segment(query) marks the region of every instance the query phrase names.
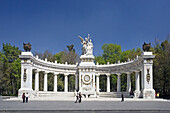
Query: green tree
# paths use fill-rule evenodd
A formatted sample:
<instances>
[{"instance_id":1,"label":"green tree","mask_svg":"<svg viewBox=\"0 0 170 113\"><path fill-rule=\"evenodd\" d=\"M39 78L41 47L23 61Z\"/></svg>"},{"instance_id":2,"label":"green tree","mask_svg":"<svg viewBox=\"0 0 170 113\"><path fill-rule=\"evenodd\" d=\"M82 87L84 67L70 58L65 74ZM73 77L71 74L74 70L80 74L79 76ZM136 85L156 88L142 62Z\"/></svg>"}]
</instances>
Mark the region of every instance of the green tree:
<instances>
[{"instance_id":1,"label":"green tree","mask_svg":"<svg viewBox=\"0 0 170 113\"><path fill-rule=\"evenodd\" d=\"M142 52L143 51L139 48L138 47L135 51L135 49L123 51L121 55L121 60L119 61L124 62L128 60L129 57L129 59L133 59L137 57L135 56L140 56Z\"/></svg>"},{"instance_id":2,"label":"green tree","mask_svg":"<svg viewBox=\"0 0 170 113\"><path fill-rule=\"evenodd\" d=\"M102 53L103 59L106 61L104 62L116 63L119 59L120 61L121 51L122 53L121 49L121 46L116 44L104 44L102 47L103 51L103 55Z\"/></svg>"},{"instance_id":3,"label":"green tree","mask_svg":"<svg viewBox=\"0 0 170 113\"><path fill-rule=\"evenodd\" d=\"M21 74L21 61L18 57L12 64L12 68L11 73L14 80L12 82L13 91L14 93L12 94L17 94L19 88L20 88Z\"/></svg>"},{"instance_id":4,"label":"green tree","mask_svg":"<svg viewBox=\"0 0 170 113\"><path fill-rule=\"evenodd\" d=\"M109 91L114 92L118 91L117 90L117 75L113 74L110 76L110 82L111 80L110 85L111 90Z\"/></svg>"},{"instance_id":5,"label":"green tree","mask_svg":"<svg viewBox=\"0 0 170 113\"><path fill-rule=\"evenodd\" d=\"M102 56L99 55L95 57L95 62L101 64L106 64L108 62L112 63L116 63L119 59L121 61L119 62L124 62L128 60L129 59L127 58L132 59L136 58L137 55L140 56L142 52L143 51L139 48L130 50L123 51L122 53L121 47L120 45L114 44L104 44L102 47L103 52ZM121 77L121 87L122 91L126 91L127 81L127 79L126 74L122 74ZM117 76L113 75L111 75L111 91L116 91ZM101 88L103 90L105 90L106 85L105 82L100 82ZM135 81L135 73L132 73L131 76L132 79L131 79L135 84L134 79ZM101 79L104 80L104 78ZM133 86L133 88L132 91L134 88Z\"/></svg>"},{"instance_id":6,"label":"green tree","mask_svg":"<svg viewBox=\"0 0 170 113\"><path fill-rule=\"evenodd\" d=\"M99 80L100 79L99 83L100 91L102 92L106 92L107 90L107 76L105 75L100 75L100 76Z\"/></svg>"},{"instance_id":7,"label":"green tree","mask_svg":"<svg viewBox=\"0 0 170 113\"><path fill-rule=\"evenodd\" d=\"M57 87L58 91L64 91L64 76L60 74L57 76Z\"/></svg>"},{"instance_id":8,"label":"green tree","mask_svg":"<svg viewBox=\"0 0 170 113\"><path fill-rule=\"evenodd\" d=\"M105 64L105 61L102 56L95 56L95 62L101 64Z\"/></svg>"},{"instance_id":9,"label":"green tree","mask_svg":"<svg viewBox=\"0 0 170 113\"><path fill-rule=\"evenodd\" d=\"M170 57L169 59L170 53L170 44L168 40L166 40L160 44L156 45L153 50L154 50L154 54L156 55L154 61L154 89L157 91L155 92L159 92L163 95L168 95L168 94L170 90Z\"/></svg>"},{"instance_id":10,"label":"green tree","mask_svg":"<svg viewBox=\"0 0 170 113\"><path fill-rule=\"evenodd\" d=\"M73 92L75 88L75 75L69 75L68 78L68 84L69 82L68 86L68 90L69 92Z\"/></svg>"},{"instance_id":11,"label":"green tree","mask_svg":"<svg viewBox=\"0 0 170 113\"><path fill-rule=\"evenodd\" d=\"M48 77L47 75L48 79L48 91L54 91L54 75L52 73L48 73Z\"/></svg>"},{"instance_id":12,"label":"green tree","mask_svg":"<svg viewBox=\"0 0 170 113\"><path fill-rule=\"evenodd\" d=\"M3 69L4 65L3 67L4 63L4 59L3 58L5 57L4 54L3 55L0 51L0 85L1 83L0 88L0 94L3 94L5 85L4 84L4 75L3 71L4 67Z\"/></svg>"},{"instance_id":13,"label":"green tree","mask_svg":"<svg viewBox=\"0 0 170 113\"><path fill-rule=\"evenodd\" d=\"M1 75L2 77L1 81L2 83L1 93L10 94L17 94L18 90L18 89L20 86L20 65L21 67L19 56L21 52L18 47L12 46L11 47L10 43L4 44L3 42L3 49L1 53L1 62L2 66L1 69L1 73L4 73Z\"/></svg>"},{"instance_id":14,"label":"green tree","mask_svg":"<svg viewBox=\"0 0 170 113\"><path fill-rule=\"evenodd\" d=\"M61 63L62 59L62 57L64 54L63 50L62 52L57 53L54 55L54 59L59 63Z\"/></svg>"}]
</instances>

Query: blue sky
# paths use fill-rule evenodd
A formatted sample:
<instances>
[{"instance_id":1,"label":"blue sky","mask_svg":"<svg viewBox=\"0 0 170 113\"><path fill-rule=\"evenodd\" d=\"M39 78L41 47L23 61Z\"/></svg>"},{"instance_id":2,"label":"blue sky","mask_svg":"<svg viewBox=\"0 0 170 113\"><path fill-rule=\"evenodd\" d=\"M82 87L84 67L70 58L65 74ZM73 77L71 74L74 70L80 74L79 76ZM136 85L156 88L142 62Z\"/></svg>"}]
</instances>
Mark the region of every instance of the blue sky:
<instances>
[{"instance_id":1,"label":"blue sky","mask_svg":"<svg viewBox=\"0 0 170 113\"><path fill-rule=\"evenodd\" d=\"M170 33L170 0L0 0L0 51L2 48L2 43L10 43L18 47L23 51L23 42L31 42L32 46L32 52L43 52L46 50L48 50L54 54L64 50L67 45L74 44L76 51L80 56L81 52L81 45L80 40L77 36L87 37L87 33L91 34L94 45L94 54L103 53L101 48L104 43L115 43L121 45L123 51L130 49L137 48L141 48L143 42L154 42L155 38L157 38L161 41L164 41Z\"/></svg>"}]
</instances>

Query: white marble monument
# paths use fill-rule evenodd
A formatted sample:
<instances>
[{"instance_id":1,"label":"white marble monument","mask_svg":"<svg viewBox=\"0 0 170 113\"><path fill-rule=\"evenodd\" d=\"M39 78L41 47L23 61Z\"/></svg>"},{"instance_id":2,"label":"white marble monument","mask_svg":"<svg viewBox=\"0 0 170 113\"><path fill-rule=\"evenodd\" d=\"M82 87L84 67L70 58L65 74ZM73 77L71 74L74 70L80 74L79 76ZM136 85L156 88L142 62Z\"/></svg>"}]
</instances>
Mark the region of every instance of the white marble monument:
<instances>
[{"instance_id":1,"label":"white marble monument","mask_svg":"<svg viewBox=\"0 0 170 113\"><path fill-rule=\"evenodd\" d=\"M87 97L91 95L96 96L95 85L95 69L96 67L94 61L93 50L93 46L91 38L90 40L90 36L88 33L88 37L84 39L86 40L84 40L82 37L79 36L79 37L81 40L82 46L83 44L82 51L82 55L80 57L81 61L78 67L79 71L79 91Z\"/></svg>"},{"instance_id":2,"label":"white marble monument","mask_svg":"<svg viewBox=\"0 0 170 113\"><path fill-rule=\"evenodd\" d=\"M68 92L68 77L71 75L75 75L75 90L77 90L87 97L97 97L106 95L110 95L112 97L120 97L122 91L121 88L121 76L124 72L127 76L127 89L124 93L125 97L129 97L129 93L131 90L131 78L130 74L134 72L136 73L135 76L135 98L143 97L145 99L154 99L155 97L155 91L153 88L153 59L155 56L151 53L153 52L146 52L146 51L140 56L136 56L136 58L132 60L128 59L128 61L124 62L122 62L118 61L118 62L114 64L110 64L109 61L107 64L101 65L98 63L94 63L93 49L93 45L92 40L88 34L88 37L84 39L83 38L79 36L81 40L82 48L82 55L80 56L81 62L74 64L68 64L67 62L63 64L57 63L57 61L53 62L50 62L46 60L48 59L42 60L37 57L39 56L35 56L30 52L22 52L20 56L19 56L21 60L21 87L19 90L19 98L24 92L28 92L31 97L44 96L60 93L63 95L64 94L70 94L70 92ZM117 92L110 92L110 77L113 73L117 75ZM63 75L64 77L64 92L61 92L63 93L57 91L57 78L58 74ZM106 76L107 78L107 91L105 92L100 92L100 86L99 84L100 80L100 76ZM54 88L53 92L49 92L48 89L48 73L53 73L54 77ZM43 91L39 91L39 72L43 72L45 74L43 75L44 81L44 87ZM34 90L32 87L33 77L33 73L34 71L35 81L35 85Z\"/></svg>"}]
</instances>

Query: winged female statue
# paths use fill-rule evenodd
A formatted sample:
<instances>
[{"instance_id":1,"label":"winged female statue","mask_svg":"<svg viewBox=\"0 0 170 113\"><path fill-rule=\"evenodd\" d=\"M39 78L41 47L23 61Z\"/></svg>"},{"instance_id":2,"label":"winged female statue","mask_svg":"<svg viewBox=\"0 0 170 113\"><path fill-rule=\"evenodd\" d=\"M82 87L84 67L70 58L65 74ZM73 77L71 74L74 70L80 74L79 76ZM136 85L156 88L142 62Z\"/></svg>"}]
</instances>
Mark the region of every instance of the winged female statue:
<instances>
[{"instance_id":1,"label":"winged female statue","mask_svg":"<svg viewBox=\"0 0 170 113\"><path fill-rule=\"evenodd\" d=\"M81 36L77 36L81 39L81 44L83 45L82 50L82 55L92 55L93 54L92 49L93 49L93 45L90 38L90 36L88 33L88 38L85 38L85 41ZM89 42L89 40L90 40L90 41Z\"/></svg>"},{"instance_id":2,"label":"winged female statue","mask_svg":"<svg viewBox=\"0 0 170 113\"><path fill-rule=\"evenodd\" d=\"M77 36L81 39L81 44L83 45L82 50L82 55L86 54L87 50L87 43L81 36Z\"/></svg>"}]
</instances>

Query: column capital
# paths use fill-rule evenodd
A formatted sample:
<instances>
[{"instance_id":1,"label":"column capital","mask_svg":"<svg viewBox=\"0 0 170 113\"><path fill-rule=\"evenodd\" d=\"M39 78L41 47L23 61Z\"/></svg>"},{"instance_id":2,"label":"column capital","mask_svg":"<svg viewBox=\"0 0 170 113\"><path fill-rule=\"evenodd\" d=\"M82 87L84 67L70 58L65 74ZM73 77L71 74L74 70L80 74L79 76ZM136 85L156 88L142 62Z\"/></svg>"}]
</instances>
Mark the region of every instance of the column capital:
<instances>
[{"instance_id":1,"label":"column capital","mask_svg":"<svg viewBox=\"0 0 170 113\"><path fill-rule=\"evenodd\" d=\"M117 76L118 74L118 76L122 74L120 73L116 73Z\"/></svg>"},{"instance_id":2,"label":"column capital","mask_svg":"<svg viewBox=\"0 0 170 113\"><path fill-rule=\"evenodd\" d=\"M54 72L54 75L58 75L59 73L58 72Z\"/></svg>"},{"instance_id":3,"label":"column capital","mask_svg":"<svg viewBox=\"0 0 170 113\"><path fill-rule=\"evenodd\" d=\"M75 76L78 76L78 74L75 74Z\"/></svg>"},{"instance_id":4,"label":"column capital","mask_svg":"<svg viewBox=\"0 0 170 113\"><path fill-rule=\"evenodd\" d=\"M99 74L95 74L95 76L99 77L101 75Z\"/></svg>"},{"instance_id":5,"label":"column capital","mask_svg":"<svg viewBox=\"0 0 170 113\"><path fill-rule=\"evenodd\" d=\"M110 76L112 74L109 73L107 74L106 75L106 76Z\"/></svg>"},{"instance_id":6,"label":"column capital","mask_svg":"<svg viewBox=\"0 0 170 113\"><path fill-rule=\"evenodd\" d=\"M136 70L133 72L138 73L140 72L140 70Z\"/></svg>"},{"instance_id":7,"label":"column capital","mask_svg":"<svg viewBox=\"0 0 170 113\"><path fill-rule=\"evenodd\" d=\"M128 75L132 73L130 72L126 72L127 75L128 73Z\"/></svg>"},{"instance_id":8,"label":"column capital","mask_svg":"<svg viewBox=\"0 0 170 113\"><path fill-rule=\"evenodd\" d=\"M43 72L44 74L48 74L50 72L44 71Z\"/></svg>"},{"instance_id":9,"label":"column capital","mask_svg":"<svg viewBox=\"0 0 170 113\"><path fill-rule=\"evenodd\" d=\"M34 72L37 73L40 71L37 69L35 69Z\"/></svg>"},{"instance_id":10,"label":"column capital","mask_svg":"<svg viewBox=\"0 0 170 113\"><path fill-rule=\"evenodd\" d=\"M68 73L64 73L64 76L68 76L70 74Z\"/></svg>"}]
</instances>

